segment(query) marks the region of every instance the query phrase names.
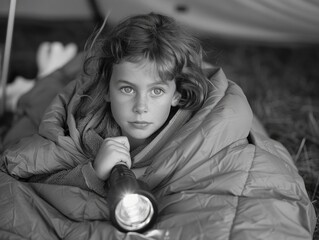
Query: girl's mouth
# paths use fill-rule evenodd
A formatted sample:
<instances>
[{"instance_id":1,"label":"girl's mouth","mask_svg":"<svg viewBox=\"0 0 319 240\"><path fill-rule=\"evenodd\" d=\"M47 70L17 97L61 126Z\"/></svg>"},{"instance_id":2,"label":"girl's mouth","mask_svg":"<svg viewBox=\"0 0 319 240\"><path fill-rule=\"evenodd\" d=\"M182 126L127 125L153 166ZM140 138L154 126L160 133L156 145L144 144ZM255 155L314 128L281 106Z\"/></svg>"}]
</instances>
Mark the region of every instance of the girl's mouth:
<instances>
[{"instance_id":1,"label":"girl's mouth","mask_svg":"<svg viewBox=\"0 0 319 240\"><path fill-rule=\"evenodd\" d=\"M130 122L130 124L134 127L138 129L143 129L147 127L151 124L150 122L140 121L136 121L134 122Z\"/></svg>"}]
</instances>

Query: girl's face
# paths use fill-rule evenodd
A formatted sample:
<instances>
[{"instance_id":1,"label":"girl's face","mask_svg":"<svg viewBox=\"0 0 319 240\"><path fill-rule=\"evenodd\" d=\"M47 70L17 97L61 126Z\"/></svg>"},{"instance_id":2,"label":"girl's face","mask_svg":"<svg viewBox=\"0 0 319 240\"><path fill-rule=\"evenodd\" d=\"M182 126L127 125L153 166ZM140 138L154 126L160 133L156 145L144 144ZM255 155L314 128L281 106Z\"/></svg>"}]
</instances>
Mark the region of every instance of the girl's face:
<instances>
[{"instance_id":1,"label":"girl's face","mask_svg":"<svg viewBox=\"0 0 319 240\"><path fill-rule=\"evenodd\" d=\"M162 81L155 69L153 64L146 62L138 63L124 62L126 61L113 66L113 72L110 80L109 91L107 98L111 105L111 110L114 118L120 127L123 135L128 137L131 147L134 148L141 144L164 124L168 117L170 112L171 106L175 106L179 103L180 95L176 90L176 86L175 81Z\"/></svg>"}]
</instances>

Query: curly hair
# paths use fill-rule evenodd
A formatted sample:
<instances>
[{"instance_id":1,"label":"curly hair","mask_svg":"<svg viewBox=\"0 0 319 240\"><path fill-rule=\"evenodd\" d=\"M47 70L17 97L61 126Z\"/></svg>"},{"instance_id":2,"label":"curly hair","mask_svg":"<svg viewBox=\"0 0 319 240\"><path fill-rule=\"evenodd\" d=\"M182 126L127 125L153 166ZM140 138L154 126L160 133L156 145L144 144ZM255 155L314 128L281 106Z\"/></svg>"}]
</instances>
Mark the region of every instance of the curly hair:
<instances>
[{"instance_id":1,"label":"curly hair","mask_svg":"<svg viewBox=\"0 0 319 240\"><path fill-rule=\"evenodd\" d=\"M134 63L139 63L145 61L155 64L158 74L163 81L175 81L177 90L181 94L181 98L178 107L195 111L200 108L207 96L208 88L208 82L202 70L202 48L198 40L189 33L180 25L173 18L159 14L151 13L140 15L132 16L122 21L111 30L105 33L94 33L87 45L91 47L87 50L87 56L84 65L84 72L91 80L91 85L84 94L90 98L83 97L80 112L84 115L91 114L103 116L103 111L107 111L108 107L106 106L105 97L108 91L110 79L112 74L113 65L126 61Z\"/></svg>"}]
</instances>

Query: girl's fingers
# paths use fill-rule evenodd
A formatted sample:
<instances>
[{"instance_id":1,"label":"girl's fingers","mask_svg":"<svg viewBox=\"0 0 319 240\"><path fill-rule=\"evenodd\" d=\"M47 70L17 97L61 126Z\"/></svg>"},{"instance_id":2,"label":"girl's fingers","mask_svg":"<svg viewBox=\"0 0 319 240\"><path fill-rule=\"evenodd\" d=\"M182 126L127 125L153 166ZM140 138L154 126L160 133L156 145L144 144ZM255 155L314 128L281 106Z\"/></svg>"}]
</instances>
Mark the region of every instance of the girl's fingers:
<instances>
[{"instance_id":1,"label":"girl's fingers","mask_svg":"<svg viewBox=\"0 0 319 240\"><path fill-rule=\"evenodd\" d=\"M109 173L116 164L126 164L130 169L132 164L131 162L131 158L129 150L130 149L128 139L125 137L116 137L112 138L108 138L104 140L97 154L93 163L93 167L96 171L97 175L100 179L105 180L109 177Z\"/></svg>"},{"instance_id":2,"label":"girl's fingers","mask_svg":"<svg viewBox=\"0 0 319 240\"><path fill-rule=\"evenodd\" d=\"M110 153L112 152L116 155L114 156L113 154L114 159L112 159L115 163L116 164L120 162L125 163L130 169L131 165L131 158L129 150L130 149L129 144L127 137L121 137L123 136L119 137L108 138L104 140L104 146L106 151Z\"/></svg>"},{"instance_id":3,"label":"girl's fingers","mask_svg":"<svg viewBox=\"0 0 319 240\"><path fill-rule=\"evenodd\" d=\"M107 144L113 144L119 147L124 147L128 152L130 151L130 147L129 142L127 138L128 137L121 136L119 137L107 138L103 141Z\"/></svg>"},{"instance_id":4,"label":"girl's fingers","mask_svg":"<svg viewBox=\"0 0 319 240\"><path fill-rule=\"evenodd\" d=\"M113 140L121 144L126 147L129 152L130 148L130 145L127 137L121 136L112 138Z\"/></svg>"},{"instance_id":5,"label":"girl's fingers","mask_svg":"<svg viewBox=\"0 0 319 240\"><path fill-rule=\"evenodd\" d=\"M129 150L126 146L121 143L117 141L107 140L102 148L104 148L105 151L110 152L115 152L122 155L123 156L130 159L130 154Z\"/></svg>"}]
</instances>

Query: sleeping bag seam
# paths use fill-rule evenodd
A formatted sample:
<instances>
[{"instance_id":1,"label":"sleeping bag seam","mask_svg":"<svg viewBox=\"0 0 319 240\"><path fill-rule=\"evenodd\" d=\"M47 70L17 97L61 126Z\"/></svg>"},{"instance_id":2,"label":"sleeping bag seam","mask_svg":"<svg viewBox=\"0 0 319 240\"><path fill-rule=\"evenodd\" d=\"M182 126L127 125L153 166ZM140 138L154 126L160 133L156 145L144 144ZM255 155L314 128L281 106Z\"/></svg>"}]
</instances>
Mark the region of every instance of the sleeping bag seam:
<instances>
[{"instance_id":1,"label":"sleeping bag seam","mask_svg":"<svg viewBox=\"0 0 319 240\"><path fill-rule=\"evenodd\" d=\"M249 174L251 170L253 163L254 160L256 155L256 148L254 145L254 153L252 157L251 158L251 162L248 170L247 171L247 176L244 184L240 194L241 195L237 196L237 201L234 217L232 221L230 230L229 237L228 239L232 239L232 233L234 228L234 224L237 216L238 209L240 198L242 195L248 180Z\"/></svg>"}]
</instances>

